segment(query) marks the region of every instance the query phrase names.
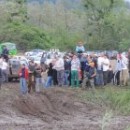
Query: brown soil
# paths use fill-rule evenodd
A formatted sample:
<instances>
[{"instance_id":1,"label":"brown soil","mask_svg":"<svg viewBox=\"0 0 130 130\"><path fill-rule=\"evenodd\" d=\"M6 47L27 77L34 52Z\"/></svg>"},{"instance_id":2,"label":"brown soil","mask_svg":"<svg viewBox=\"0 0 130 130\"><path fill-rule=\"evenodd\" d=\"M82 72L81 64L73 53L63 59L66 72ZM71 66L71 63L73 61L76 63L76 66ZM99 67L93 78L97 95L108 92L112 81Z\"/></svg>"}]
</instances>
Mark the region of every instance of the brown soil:
<instances>
[{"instance_id":1,"label":"brown soil","mask_svg":"<svg viewBox=\"0 0 130 130\"><path fill-rule=\"evenodd\" d=\"M44 90L42 93L38 94L32 93L34 94L20 95L19 88L19 87L17 83L12 83L10 84L5 84L0 91L0 130L101 130L101 122L103 118L103 116L105 112L104 108L100 106L95 106L95 104L87 103L85 103L81 101L77 98L77 93L82 93L82 90L78 90L61 88L53 88L48 90ZM113 117L112 117L105 127L105 130L125 130L130 124L130 117L117 116Z\"/></svg>"}]
</instances>

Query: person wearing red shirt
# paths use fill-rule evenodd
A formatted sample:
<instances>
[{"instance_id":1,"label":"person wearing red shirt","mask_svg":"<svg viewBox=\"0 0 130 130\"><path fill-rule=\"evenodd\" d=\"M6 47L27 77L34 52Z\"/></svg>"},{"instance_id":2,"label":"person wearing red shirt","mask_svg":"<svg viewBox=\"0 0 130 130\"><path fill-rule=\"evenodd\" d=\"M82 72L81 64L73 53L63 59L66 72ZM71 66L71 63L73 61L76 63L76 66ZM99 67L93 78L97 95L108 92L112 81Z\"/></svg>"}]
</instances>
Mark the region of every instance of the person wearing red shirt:
<instances>
[{"instance_id":1,"label":"person wearing red shirt","mask_svg":"<svg viewBox=\"0 0 130 130\"><path fill-rule=\"evenodd\" d=\"M26 94L28 92L27 83L28 78L29 74L28 70L25 65L24 63L21 67L20 72L19 70L20 84L20 89L22 93L22 94Z\"/></svg>"}]
</instances>

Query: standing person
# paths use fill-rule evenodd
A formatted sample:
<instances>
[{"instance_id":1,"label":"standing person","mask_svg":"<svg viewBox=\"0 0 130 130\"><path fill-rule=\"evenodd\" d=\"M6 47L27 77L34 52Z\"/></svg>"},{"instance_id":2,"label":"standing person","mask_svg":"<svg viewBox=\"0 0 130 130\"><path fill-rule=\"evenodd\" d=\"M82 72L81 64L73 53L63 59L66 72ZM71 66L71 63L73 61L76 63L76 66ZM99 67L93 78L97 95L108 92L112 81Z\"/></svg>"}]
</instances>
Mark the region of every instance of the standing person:
<instances>
[{"instance_id":1,"label":"standing person","mask_svg":"<svg viewBox=\"0 0 130 130\"><path fill-rule=\"evenodd\" d=\"M63 57L62 59L59 55L58 57L54 66L54 67L57 71L57 76L58 84L59 86L63 86L64 84L64 62Z\"/></svg>"},{"instance_id":2,"label":"standing person","mask_svg":"<svg viewBox=\"0 0 130 130\"><path fill-rule=\"evenodd\" d=\"M85 48L82 42L78 42L77 46L76 47L76 51L77 53L81 53L85 52Z\"/></svg>"},{"instance_id":3,"label":"standing person","mask_svg":"<svg viewBox=\"0 0 130 130\"><path fill-rule=\"evenodd\" d=\"M48 77L47 75L47 79L45 87L47 88L51 86L52 85L53 77L53 66L51 62L49 65L49 67L47 73Z\"/></svg>"},{"instance_id":4,"label":"standing person","mask_svg":"<svg viewBox=\"0 0 130 130\"><path fill-rule=\"evenodd\" d=\"M45 72L46 71L46 67L45 63L46 59L46 55L45 52L43 52L40 63L41 65L42 70Z\"/></svg>"},{"instance_id":5,"label":"standing person","mask_svg":"<svg viewBox=\"0 0 130 130\"><path fill-rule=\"evenodd\" d=\"M37 93L39 93L41 88L42 88L42 77L41 72L42 74L42 70L40 66L41 65L37 65L34 72L35 80L35 89Z\"/></svg>"},{"instance_id":6,"label":"standing person","mask_svg":"<svg viewBox=\"0 0 130 130\"><path fill-rule=\"evenodd\" d=\"M2 55L4 58L7 63L8 61L8 59L9 51L6 46L3 46Z\"/></svg>"},{"instance_id":7,"label":"standing person","mask_svg":"<svg viewBox=\"0 0 130 130\"><path fill-rule=\"evenodd\" d=\"M113 70L111 65L109 66L108 75L108 83L112 83L113 75Z\"/></svg>"},{"instance_id":8,"label":"standing person","mask_svg":"<svg viewBox=\"0 0 130 130\"><path fill-rule=\"evenodd\" d=\"M70 84L69 78L71 69L71 59L70 58L66 56L65 58L64 56L64 66L65 70L64 81L64 85L65 85L69 86Z\"/></svg>"},{"instance_id":9,"label":"standing person","mask_svg":"<svg viewBox=\"0 0 130 130\"><path fill-rule=\"evenodd\" d=\"M101 53L100 55L97 59L97 85L99 86L103 86L104 85L103 76L103 64L102 64L104 60L103 55Z\"/></svg>"},{"instance_id":10,"label":"standing person","mask_svg":"<svg viewBox=\"0 0 130 130\"><path fill-rule=\"evenodd\" d=\"M34 79L35 81L34 77L35 65L35 64L33 60L32 59L29 63L29 73L28 86L28 91L30 94L31 90L35 91L35 83Z\"/></svg>"},{"instance_id":11,"label":"standing person","mask_svg":"<svg viewBox=\"0 0 130 130\"><path fill-rule=\"evenodd\" d=\"M88 63L87 58L85 54L83 54L80 60L81 65L82 77L82 81L84 78L84 73L86 69L86 64Z\"/></svg>"},{"instance_id":12,"label":"standing person","mask_svg":"<svg viewBox=\"0 0 130 130\"><path fill-rule=\"evenodd\" d=\"M57 75L57 71L55 67L56 61L57 61L57 57L55 56L52 62L53 66L53 84L54 86L58 85Z\"/></svg>"},{"instance_id":13,"label":"standing person","mask_svg":"<svg viewBox=\"0 0 130 130\"><path fill-rule=\"evenodd\" d=\"M122 69L121 60L121 54L118 54L117 57L116 66L114 76L114 85L115 83L118 87L120 84L120 73Z\"/></svg>"},{"instance_id":14,"label":"standing person","mask_svg":"<svg viewBox=\"0 0 130 130\"><path fill-rule=\"evenodd\" d=\"M79 87L79 80L78 75L79 77L78 73L80 69L80 62L76 55L74 55L71 62L71 86L74 87Z\"/></svg>"},{"instance_id":15,"label":"standing person","mask_svg":"<svg viewBox=\"0 0 130 130\"><path fill-rule=\"evenodd\" d=\"M125 56L125 55L122 54L121 57L121 65L122 71L121 69L120 75L121 85L126 86L128 85L129 74L128 69L128 60Z\"/></svg>"},{"instance_id":16,"label":"standing person","mask_svg":"<svg viewBox=\"0 0 130 130\"><path fill-rule=\"evenodd\" d=\"M7 83L8 81L8 64L4 58L2 66L3 76L3 81Z\"/></svg>"},{"instance_id":17,"label":"standing person","mask_svg":"<svg viewBox=\"0 0 130 130\"><path fill-rule=\"evenodd\" d=\"M95 86L95 84L96 72L97 74L95 64L96 63L92 62L91 61L89 70L86 74L86 76L83 81L82 86L84 88L85 88L87 81L89 83L89 87L94 88Z\"/></svg>"},{"instance_id":18,"label":"standing person","mask_svg":"<svg viewBox=\"0 0 130 130\"><path fill-rule=\"evenodd\" d=\"M104 85L107 85L108 81L108 74L109 70L110 62L107 56L105 54L104 57L102 64L103 66L103 75Z\"/></svg>"},{"instance_id":19,"label":"standing person","mask_svg":"<svg viewBox=\"0 0 130 130\"><path fill-rule=\"evenodd\" d=\"M29 73L28 75L28 70L25 65L24 63L21 67L20 72L19 70L20 82L20 89L22 93L22 94L26 94L28 92L27 83L28 77Z\"/></svg>"}]
</instances>

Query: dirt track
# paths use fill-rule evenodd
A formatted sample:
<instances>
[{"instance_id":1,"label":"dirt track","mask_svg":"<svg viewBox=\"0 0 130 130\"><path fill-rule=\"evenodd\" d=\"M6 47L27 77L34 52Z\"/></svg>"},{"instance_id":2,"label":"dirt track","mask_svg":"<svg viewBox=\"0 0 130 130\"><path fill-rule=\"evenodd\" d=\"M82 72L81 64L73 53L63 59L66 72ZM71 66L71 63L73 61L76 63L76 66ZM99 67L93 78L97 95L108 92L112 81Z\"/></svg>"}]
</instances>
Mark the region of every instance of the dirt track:
<instances>
[{"instance_id":1,"label":"dirt track","mask_svg":"<svg viewBox=\"0 0 130 130\"><path fill-rule=\"evenodd\" d=\"M5 84L0 92L0 130L101 130L102 125L101 124L105 111L103 107L95 106L94 104L86 103L83 102L78 99L77 98L77 93L79 93L83 91L81 90L63 89L59 88L54 88L49 90L45 90L40 94L29 94L25 96L19 94L19 87L17 83L14 83L10 84ZM105 127L105 130L125 130L130 124L130 117L127 117L119 116L117 117L112 117L109 122Z\"/></svg>"}]
</instances>

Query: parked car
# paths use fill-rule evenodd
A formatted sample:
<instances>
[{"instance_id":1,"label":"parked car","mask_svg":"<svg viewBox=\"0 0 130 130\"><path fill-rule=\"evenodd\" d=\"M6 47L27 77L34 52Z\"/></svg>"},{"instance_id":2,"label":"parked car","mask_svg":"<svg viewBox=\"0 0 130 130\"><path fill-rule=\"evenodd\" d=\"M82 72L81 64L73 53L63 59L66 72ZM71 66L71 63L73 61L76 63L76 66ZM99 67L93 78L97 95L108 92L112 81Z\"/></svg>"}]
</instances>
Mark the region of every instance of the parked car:
<instances>
[{"instance_id":1,"label":"parked car","mask_svg":"<svg viewBox=\"0 0 130 130\"><path fill-rule=\"evenodd\" d=\"M25 56L29 56L38 55L39 53L42 54L44 50L40 49L34 49L30 51L25 53Z\"/></svg>"},{"instance_id":2,"label":"parked car","mask_svg":"<svg viewBox=\"0 0 130 130\"><path fill-rule=\"evenodd\" d=\"M28 59L24 56L17 56L19 55L11 57L14 59L21 60L25 60L28 64Z\"/></svg>"},{"instance_id":3,"label":"parked car","mask_svg":"<svg viewBox=\"0 0 130 130\"><path fill-rule=\"evenodd\" d=\"M9 59L8 64L9 64L8 75L9 81L12 81L14 79L19 79L19 75L18 75L20 68L22 64L25 64L26 67L28 67L28 65L27 61L23 59L22 60L11 58L13 59Z\"/></svg>"}]
</instances>

